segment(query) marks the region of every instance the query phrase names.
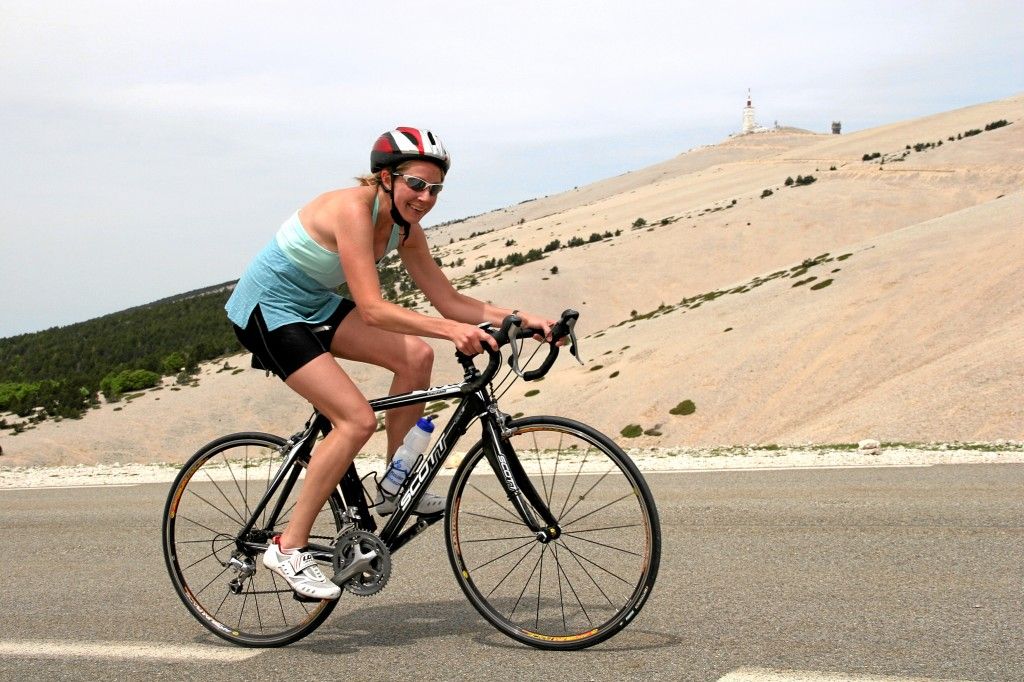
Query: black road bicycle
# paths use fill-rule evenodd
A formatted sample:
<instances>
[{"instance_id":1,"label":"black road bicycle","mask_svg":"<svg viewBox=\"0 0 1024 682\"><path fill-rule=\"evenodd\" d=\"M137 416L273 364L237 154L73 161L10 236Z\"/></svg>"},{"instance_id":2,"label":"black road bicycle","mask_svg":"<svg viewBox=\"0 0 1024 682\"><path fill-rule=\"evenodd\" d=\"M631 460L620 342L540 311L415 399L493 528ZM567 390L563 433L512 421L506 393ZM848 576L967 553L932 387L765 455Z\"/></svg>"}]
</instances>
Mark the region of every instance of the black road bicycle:
<instances>
[{"instance_id":1,"label":"black road bicycle","mask_svg":"<svg viewBox=\"0 0 1024 682\"><path fill-rule=\"evenodd\" d=\"M650 595L659 567L661 541L659 519L650 490L634 463L612 440L583 423L545 415L514 419L500 411L495 394L509 380L543 378L557 357L561 339L569 336L571 353L580 360L574 326L579 314L567 309L553 330L553 342L539 344L530 359L546 344L549 352L539 368L525 372L519 367L523 340L539 332L522 328L518 316L507 317L500 329L481 324L503 346L510 346L509 371L495 389L491 382L502 366L502 352L488 349L489 363L481 373L470 357L455 353L466 374L463 382L369 401L375 412L436 400L460 399L452 417L429 451L420 456L401 487L396 511L378 521L372 510L376 490L366 491L353 463L314 522L309 548L316 560L333 565L333 581L351 594L372 595L389 581L392 554L431 525L443 520L448 554L457 582L478 612L497 629L520 642L543 649L582 649L610 638L634 618ZM270 647L291 643L314 631L336 607L337 600L310 600L296 595L282 579L259 561L272 536L284 529L296 501L313 446L331 427L326 417L315 411L302 431L289 438L255 432L230 434L205 445L185 464L172 485L164 511L161 535L165 560L174 588L192 614L216 635L241 646ZM444 513L415 516L412 510L475 419L483 431L453 474Z\"/></svg>"}]
</instances>

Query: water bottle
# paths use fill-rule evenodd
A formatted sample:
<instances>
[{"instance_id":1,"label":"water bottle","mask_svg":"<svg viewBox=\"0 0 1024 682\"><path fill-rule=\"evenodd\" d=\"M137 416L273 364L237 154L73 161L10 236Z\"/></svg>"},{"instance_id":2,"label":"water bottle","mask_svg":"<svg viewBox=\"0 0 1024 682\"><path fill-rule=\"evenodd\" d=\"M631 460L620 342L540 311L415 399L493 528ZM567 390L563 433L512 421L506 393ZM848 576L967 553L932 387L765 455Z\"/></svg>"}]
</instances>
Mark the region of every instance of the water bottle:
<instances>
[{"instance_id":1,"label":"water bottle","mask_svg":"<svg viewBox=\"0 0 1024 682\"><path fill-rule=\"evenodd\" d=\"M390 496L397 494L401 485L419 456L425 451L429 443L434 427L433 423L427 418L420 418L403 439L403 443L396 452L380 486L383 492Z\"/></svg>"}]
</instances>

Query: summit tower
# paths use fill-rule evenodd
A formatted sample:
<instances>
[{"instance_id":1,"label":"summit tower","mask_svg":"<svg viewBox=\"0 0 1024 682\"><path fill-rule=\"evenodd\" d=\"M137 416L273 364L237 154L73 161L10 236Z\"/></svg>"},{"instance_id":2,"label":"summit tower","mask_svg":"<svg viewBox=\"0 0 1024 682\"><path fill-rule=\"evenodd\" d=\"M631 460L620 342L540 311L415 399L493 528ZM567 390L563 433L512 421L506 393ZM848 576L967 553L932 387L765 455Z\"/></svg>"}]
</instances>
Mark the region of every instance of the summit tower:
<instances>
[{"instance_id":1,"label":"summit tower","mask_svg":"<svg viewBox=\"0 0 1024 682\"><path fill-rule=\"evenodd\" d=\"M748 87L748 95L745 108L743 110L743 119L741 133L746 134L753 133L757 128L754 109L750 92Z\"/></svg>"}]
</instances>

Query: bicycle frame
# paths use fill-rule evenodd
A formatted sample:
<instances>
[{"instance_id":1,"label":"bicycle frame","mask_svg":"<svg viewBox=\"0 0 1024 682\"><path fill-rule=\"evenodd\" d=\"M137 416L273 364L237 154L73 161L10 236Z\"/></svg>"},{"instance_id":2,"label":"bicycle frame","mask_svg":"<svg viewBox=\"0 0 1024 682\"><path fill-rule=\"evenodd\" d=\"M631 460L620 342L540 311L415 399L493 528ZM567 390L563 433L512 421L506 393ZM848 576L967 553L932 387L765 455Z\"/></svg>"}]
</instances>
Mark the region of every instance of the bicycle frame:
<instances>
[{"instance_id":1,"label":"bicycle frame","mask_svg":"<svg viewBox=\"0 0 1024 682\"><path fill-rule=\"evenodd\" d=\"M384 525L379 537L392 553L428 527L443 518L443 514L420 516L414 525L402 531L417 503L437 475L456 444L478 417L481 421L485 456L515 509L541 542L549 542L558 538L561 532L557 522L529 479L508 443L505 433L508 417L499 410L488 385L466 392L478 373L470 358L459 358L466 370L466 381L460 384L452 384L390 396L369 401L371 408L378 412L449 398L461 398L454 414L429 451L418 458L399 490L397 508ZM282 465L236 539L237 548L250 554L264 551L269 537L252 533L257 520L283 484L283 490L267 519L267 528L275 527L284 505L301 472L300 462L307 461L319 434L327 434L332 429L329 420L317 411L313 414L305 430L289 439L286 447L290 448ZM369 511L362 485L353 462L337 487L349 518L359 529L376 532L376 524ZM334 548L310 544L310 551L317 559L330 561Z\"/></svg>"}]
</instances>

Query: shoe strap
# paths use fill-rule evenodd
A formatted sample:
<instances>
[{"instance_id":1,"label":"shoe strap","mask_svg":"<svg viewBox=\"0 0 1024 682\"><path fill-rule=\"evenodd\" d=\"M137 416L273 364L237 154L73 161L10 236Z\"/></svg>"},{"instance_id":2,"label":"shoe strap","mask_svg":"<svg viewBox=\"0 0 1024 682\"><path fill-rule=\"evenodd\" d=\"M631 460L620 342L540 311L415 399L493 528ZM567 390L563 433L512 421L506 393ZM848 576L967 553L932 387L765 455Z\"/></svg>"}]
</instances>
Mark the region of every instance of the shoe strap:
<instances>
[{"instance_id":1,"label":"shoe strap","mask_svg":"<svg viewBox=\"0 0 1024 682\"><path fill-rule=\"evenodd\" d=\"M288 560L296 574L299 574L312 565L313 566L317 565L310 552L304 552L299 554L297 560L294 556Z\"/></svg>"}]
</instances>

